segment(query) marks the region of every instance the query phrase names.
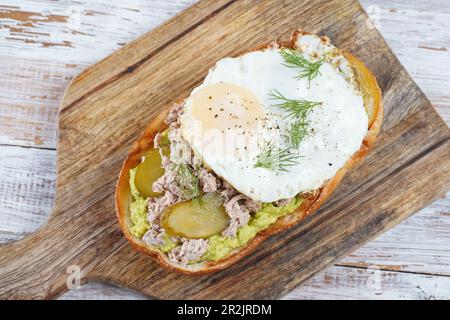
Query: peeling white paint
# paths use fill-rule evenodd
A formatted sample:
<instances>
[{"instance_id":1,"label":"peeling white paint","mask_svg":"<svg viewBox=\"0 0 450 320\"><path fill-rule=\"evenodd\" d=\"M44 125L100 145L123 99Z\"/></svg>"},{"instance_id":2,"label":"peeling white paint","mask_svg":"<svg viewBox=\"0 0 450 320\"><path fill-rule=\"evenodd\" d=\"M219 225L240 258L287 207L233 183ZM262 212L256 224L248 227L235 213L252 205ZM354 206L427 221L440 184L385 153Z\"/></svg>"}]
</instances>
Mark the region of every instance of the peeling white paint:
<instances>
[{"instance_id":1,"label":"peeling white paint","mask_svg":"<svg viewBox=\"0 0 450 320\"><path fill-rule=\"evenodd\" d=\"M17 1L3 1L0 5L0 12L12 17L17 16L16 12L29 12L37 14L29 17L33 21L31 26L25 25L22 21L12 18L0 18L0 56L14 55L16 57L43 59L49 57L71 63L91 64L101 59L123 45L152 29L195 2L191 0L182 0L174 1L140 0L124 1L120 0L74 1L32 1L21 0ZM57 16L65 21L50 21L48 16ZM19 32L13 31L11 27L23 29ZM37 30L41 34L34 34Z\"/></svg>"}]
</instances>

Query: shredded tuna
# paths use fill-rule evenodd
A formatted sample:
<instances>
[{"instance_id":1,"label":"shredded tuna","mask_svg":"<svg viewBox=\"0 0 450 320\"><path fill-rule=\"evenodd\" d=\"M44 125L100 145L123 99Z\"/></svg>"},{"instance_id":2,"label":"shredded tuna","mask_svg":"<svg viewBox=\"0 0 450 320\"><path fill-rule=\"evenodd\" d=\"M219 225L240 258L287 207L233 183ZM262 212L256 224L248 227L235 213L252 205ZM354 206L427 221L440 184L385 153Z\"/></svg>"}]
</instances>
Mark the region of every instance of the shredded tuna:
<instances>
[{"instance_id":1,"label":"shredded tuna","mask_svg":"<svg viewBox=\"0 0 450 320\"><path fill-rule=\"evenodd\" d=\"M154 245L158 246L160 245L164 245L165 242L164 237L165 233L163 229L158 225L154 225L144 234L143 239L144 242L150 245Z\"/></svg>"},{"instance_id":2,"label":"shredded tuna","mask_svg":"<svg viewBox=\"0 0 450 320\"><path fill-rule=\"evenodd\" d=\"M154 138L154 148L158 149L162 149L161 148L160 144L163 136L161 133L157 133Z\"/></svg>"},{"instance_id":3,"label":"shredded tuna","mask_svg":"<svg viewBox=\"0 0 450 320\"><path fill-rule=\"evenodd\" d=\"M168 125L175 123L179 121L179 118L183 111L184 107L184 102L174 104L169 113L167 117L164 122Z\"/></svg>"},{"instance_id":4,"label":"shredded tuna","mask_svg":"<svg viewBox=\"0 0 450 320\"><path fill-rule=\"evenodd\" d=\"M292 199L293 198L290 198L286 199L282 199L275 202L275 205L279 207L285 206L286 205L290 203Z\"/></svg>"},{"instance_id":5,"label":"shredded tuna","mask_svg":"<svg viewBox=\"0 0 450 320\"><path fill-rule=\"evenodd\" d=\"M163 155L161 155L161 167L165 169L165 170L169 168L171 164L170 159L167 157Z\"/></svg>"},{"instance_id":6,"label":"shredded tuna","mask_svg":"<svg viewBox=\"0 0 450 320\"><path fill-rule=\"evenodd\" d=\"M153 183L152 188L153 192L161 193L165 190L168 183L172 181L172 172L171 172L168 170L166 170L163 175L159 178Z\"/></svg>"},{"instance_id":7,"label":"shredded tuna","mask_svg":"<svg viewBox=\"0 0 450 320\"><path fill-rule=\"evenodd\" d=\"M182 138L181 129L177 128L169 131L168 136L171 143L170 146L170 161L174 163L178 163L189 164L191 161L192 156L191 148L189 144Z\"/></svg>"},{"instance_id":8,"label":"shredded tuna","mask_svg":"<svg viewBox=\"0 0 450 320\"><path fill-rule=\"evenodd\" d=\"M222 236L230 238L234 238L236 237L238 228L242 225L240 221L237 219L231 219L229 226L224 230L222 232Z\"/></svg>"},{"instance_id":9,"label":"shredded tuna","mask_svg":"<svg viewBox=\"0 0 450 320\"><path fill-rule=\"evenodd\" d=\"M158 225L160 216L163 211L168 207L179 202L180 198L176 196L169 192L165 192L164 196L153 198L149 198L148 203L148 213L147 218L148 222L152 225Z\"/></svg>"},{"instance_id":10,"label":"shredded tuna","mask_svg":"<svg viewBox=\"0 0 450 320\"><path fill-rule=\"evenodd\" d=\"M147 219L151 226L151 228L145 233L143 237L143 241L150 245L164 245L165 242L164 237L165 233L164 229L160 226L161 214L166 208L170 206L179 202L180 198L170 192L165 192L163 196L153 198L149 198L148 203L148 208Z\"/></svg>"},{"instance_id":11,"label":"shredded tuna","mask_svg":"<svg viewBox=\"0 0 450 320\"><path fill-rule=\"evenodd\" d=\"M233 197L239 193L227 182L226 181L222 181L222 187L220 191L220 195L224 197L226 203L228 201Z\"/></svg>"},{"instance_id":12,"label":"shredded tuna","mask_svg":"<svg viewBox=\"0 0 450 320\"><path fill-rule=\"evenodd\" d=\"M249 213L254 213L262 209L262 203L259 201L252 200L252 199L247 197L245 200L244 204L248 209L251 212Z\"/></svg>"},{"instance_id":13,"label":"shredded tuna","mask_svg":"<svg viewBox=\"0 0 450 320\"><path fill-rule=\"evenodd\" d=\"M198 167L202 165L202 160L192 149L190 145L182 136L182 130L179 128L175 128L177 129L170 130L168 136L171 143L170 146L170 162L178 164L185 164L193 166Z\"/></svg>"},{"instance_id":14,"label":"shredded tuna","mask_svg":"<svg viewBox=\"0 0 450 320\"><path fill-rule=\"evenodd\" d=\"M203 239L186 239L181 246L177 246L176 248L172 249L168 256L171 261L184 264L186 264L191 261L194 261L198 259L207 251L208 241Z\"/></svg>"},{"instance_id":15,"label":"shredded tuna","mask_svg":"<svg viewBox=\"0 0 450 320\"><path fill-rule=\"evenodd\" d=\"M156 135L154 142L155 147L158 148L162 157L162 166L165 170L164 175L154 182L152 188L154 192L162 193L167 191L176 196L182 200L189 200L193 195L185 191L195 183L199 183L193 179L186 181L189 176L187 175L183 176L183 181L180 180L178 169L181 165L186 165L192 168L197 168L201 166L202 162L201 158L194 152L187 141L182 136L182 132L179 126L179 118L183 111L183 104L176 104L170 111L166 123L170 124L170 129L168 133L168 138L170 142L170 158L164 156L160 147L161 135ZM213 187L210 183L207 187Z\"/></svg>"},{"instance_id":16,"label":"shredded tuna","mask_svg":"<svg viewBox=\"0 0 450 320\"><path fill-rule=\"evenodd\" d=\"M166 169L164 174L158 180L154 182L151 189L155 192L161 193L165 191L169 192L173 195L179 198L183 199L185 198L185 194L179 185L176 179L177 177L177 173L172 166Z\"/></svg>"},{"instance_id":17,"label":"shredded tuna","mask_svg":"<svg viewBox=\"0 0 450 320\"><path fill-rule=\"evenodd\" d=\"M237 229L242 226L248 223L251 214L261 209L261 203L253 200L246 196L242 194L238 194L233 197L229 200L224 203L225 210L229 216L231 220L230 225L222 233L223 236L230 237L232 238L236 236Z\"/></svg>"},{"instance_id":18,"label":"shredded tuna","mask_svg":"<svg viewBox=\"0 0 450 320\"><path fill-rule=\"evenodd\" d=\"M203 168L199 171L200 186L205 193L214 192L218 190L218 189L221 185L220 179L217 178L216 175Z\"/></svg>"}]
</instances>

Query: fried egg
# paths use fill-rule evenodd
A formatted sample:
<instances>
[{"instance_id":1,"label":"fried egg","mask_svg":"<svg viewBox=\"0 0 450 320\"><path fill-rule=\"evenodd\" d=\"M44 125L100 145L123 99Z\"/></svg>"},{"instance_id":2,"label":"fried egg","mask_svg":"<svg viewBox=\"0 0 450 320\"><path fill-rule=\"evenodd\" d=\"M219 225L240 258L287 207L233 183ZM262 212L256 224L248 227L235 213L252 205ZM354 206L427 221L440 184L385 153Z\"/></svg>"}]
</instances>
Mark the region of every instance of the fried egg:
<instances>
[{"instance_id":1,"label":"fried egg","mask_svg":"<svg viewBox=\"0 0 450 320\"><path fill-rule=\"evenodd\" d=\"M363 99L348 61L336 48L323 39L313 35L302 35L297 40L296 48L307 59L313 62L323 58L325 62L320 67L318 76L310 80L298 77L299 72L297 68L288 67L281 54L281 49L274 47L247 53L237 58L225 58L217 62L200 85L193 90L186 101L181 123L183 137L203 160L204 164L239 191L256 201L269 202L293 197L300 193L318 189L332 177L360 147L368 128L368 116L364 107ZM307 116L307 133L296 149L288 139L293 119L273 96L274 91L289 99L302 99L319 103ZM258 166L258 159L267 146L276 146L277 150L288 150L296 159L283 169Z\"/></svg>"}]
</instances>

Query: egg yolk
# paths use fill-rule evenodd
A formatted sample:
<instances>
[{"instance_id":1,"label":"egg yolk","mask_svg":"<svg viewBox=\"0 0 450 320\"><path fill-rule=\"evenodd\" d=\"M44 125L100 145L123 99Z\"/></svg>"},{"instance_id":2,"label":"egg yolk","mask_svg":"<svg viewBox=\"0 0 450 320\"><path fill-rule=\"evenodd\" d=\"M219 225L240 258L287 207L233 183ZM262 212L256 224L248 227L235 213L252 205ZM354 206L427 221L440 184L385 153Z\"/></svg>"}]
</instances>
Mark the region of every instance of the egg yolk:
<instances>
[{"instance_id":1,"label":"egg yolk","mask_svg":"<svg viewBox=\"0 0 450 320\"><path fill-rule=\"evenodd\" d=\"M193 95L191 113L196 120L200 121L204 130L212 129L225 130L233 130L237 129L250 128L254 127L257 120L263 118L264 115L262 107L258 99L248 90L237 85L226 83L213 83L203 88Z\"/></svg>"}]
</instances>

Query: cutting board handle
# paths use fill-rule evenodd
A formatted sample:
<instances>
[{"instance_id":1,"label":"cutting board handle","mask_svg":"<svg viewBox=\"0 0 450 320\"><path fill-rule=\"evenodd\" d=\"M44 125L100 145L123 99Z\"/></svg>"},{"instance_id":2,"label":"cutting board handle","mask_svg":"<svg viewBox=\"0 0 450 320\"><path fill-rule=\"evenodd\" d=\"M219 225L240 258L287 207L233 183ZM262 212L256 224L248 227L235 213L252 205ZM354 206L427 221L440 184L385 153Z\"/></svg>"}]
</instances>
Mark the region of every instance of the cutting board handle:
<instances>
[{"instance_id":1,"label":"cutting board handle","mask_svg":"<svg viewBox=\"0 0 450 320\"><path fill-rule=\"evenodd\" d=\"M61 234L64 229L58 215L52 215L48 222L40 229L35 233L19 241L6 245L0 246L0 299L42 299L55 297L60 294L70 289L72 283L77 285L77 268L69 264L73 257L71 248L68 247L74 243L70 241L61 241Z\"/></svg>"}]
</instances>

